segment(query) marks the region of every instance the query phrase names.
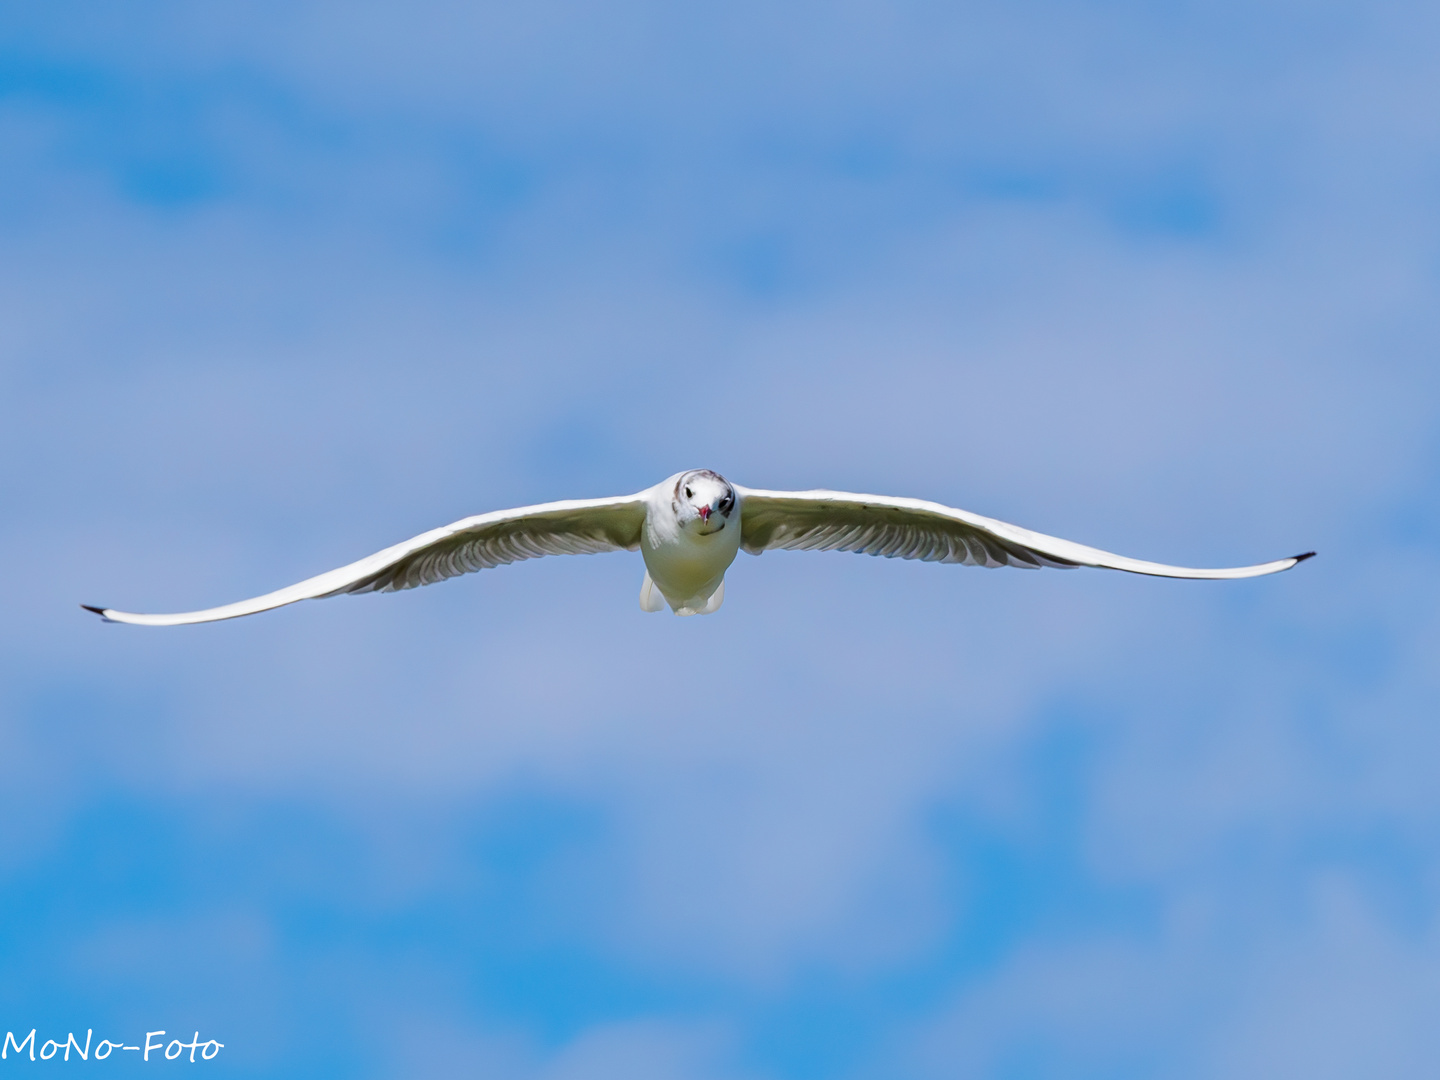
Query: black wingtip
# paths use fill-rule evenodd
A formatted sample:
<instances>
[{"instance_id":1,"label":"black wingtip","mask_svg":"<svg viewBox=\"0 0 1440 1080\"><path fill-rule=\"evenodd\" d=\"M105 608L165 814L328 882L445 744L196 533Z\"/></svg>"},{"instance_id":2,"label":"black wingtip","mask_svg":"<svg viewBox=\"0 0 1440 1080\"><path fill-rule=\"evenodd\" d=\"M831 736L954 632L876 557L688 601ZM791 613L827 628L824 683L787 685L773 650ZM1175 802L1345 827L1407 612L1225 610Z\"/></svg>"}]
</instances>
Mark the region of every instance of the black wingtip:
<instances>
[{"instance_id":1,"label":"black wingtip","mask_svg":"<svg viewBox=\"0 0 1440 1080\"><path fill-rule=\"evenodd\" d=\"M92 612L98 615L106 621L110 621L105 614L105 609L99 607L82 604L80 606L85 610Z\"/></svg>"},{"instance_id":2,"label":"black wingtip","mask_svg":"<svg viewBox=\"0 0 1440 1080\"><path fill-rule=\"evenodd\" d=\"M1317 554L1315 551L1311 551L1295 556L1294 559L1296 564L1297 564L1313 557Z\"/></svg>"}]
</instances>

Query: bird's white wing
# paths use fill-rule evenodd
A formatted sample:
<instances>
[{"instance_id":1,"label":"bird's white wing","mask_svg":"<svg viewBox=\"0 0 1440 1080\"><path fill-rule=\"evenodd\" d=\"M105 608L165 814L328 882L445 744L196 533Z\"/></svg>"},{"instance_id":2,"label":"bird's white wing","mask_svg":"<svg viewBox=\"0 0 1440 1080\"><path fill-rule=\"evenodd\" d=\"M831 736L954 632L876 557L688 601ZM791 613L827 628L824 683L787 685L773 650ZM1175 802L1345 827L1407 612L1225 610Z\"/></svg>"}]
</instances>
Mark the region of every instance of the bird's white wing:
<instances>
[{"instance_id":1,"label":"bird's white wing","mask_svg":"<svg viewBox=\"0 0 1440 1080\"><path fill-rule=\"evenodd\" d=\"M353 563L268 594L219 607L187 613L146 615L82 605L108 621L147 625L175 625L223 620L268 610L301 600L351 593L396 591L433 583L457 575L545 555L578 554L638 548L645 515L644 493L620 498L564 501L477 515L425 533Z\"/></svg>"},{"instance_id":2,"label":"bird's white wing","mask_svg":"<svg viewBox=\"0 0 1440 1080\"><path fill-rule=\"evenodd\" d=\"M820 490L785 492L737 488L742 500L742 548L755 555L769 549L840 550L880 556L994 567L1101 567L1155 576L1197 579L1233 579L1259 576L1286 570L1315 553L1244 567L1220 569L1194 569L1132 559L928 501Z\"/></svg>"}]
</instances>

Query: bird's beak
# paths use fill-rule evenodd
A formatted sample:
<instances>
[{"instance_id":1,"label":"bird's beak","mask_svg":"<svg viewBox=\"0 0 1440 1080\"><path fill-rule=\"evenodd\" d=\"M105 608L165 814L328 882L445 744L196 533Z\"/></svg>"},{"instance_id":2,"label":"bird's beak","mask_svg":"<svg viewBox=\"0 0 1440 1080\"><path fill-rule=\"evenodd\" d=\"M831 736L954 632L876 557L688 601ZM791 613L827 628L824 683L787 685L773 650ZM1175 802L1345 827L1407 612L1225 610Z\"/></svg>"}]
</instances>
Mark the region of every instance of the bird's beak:
<instances>
[{"instance_id":1,"label":"bird's beak","mask_svg":"<svg viewBox=\"0 0 1440 1080\"><path fill-rule=\"evenodd\" d=\"M708 518L711 512L711 508L708 506L704 506L698 509L703 523L708 523Z\"/></svg>"}]
</instances>

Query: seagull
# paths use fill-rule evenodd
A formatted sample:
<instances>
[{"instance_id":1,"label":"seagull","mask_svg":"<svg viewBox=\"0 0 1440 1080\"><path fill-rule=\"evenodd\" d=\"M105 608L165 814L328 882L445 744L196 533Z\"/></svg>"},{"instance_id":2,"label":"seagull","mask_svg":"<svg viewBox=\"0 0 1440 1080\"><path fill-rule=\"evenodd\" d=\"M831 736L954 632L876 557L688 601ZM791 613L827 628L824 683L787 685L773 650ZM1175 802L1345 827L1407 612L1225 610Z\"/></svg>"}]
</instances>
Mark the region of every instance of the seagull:
<instances>
[{"instance_id":1,"label":"seagull","mask_svg":"<svg viewBox=\"0 0 1440 1080\"><path fill-rule=\"evenodd\" d=\"M542 556L640 550L646 569L639 596L643 611L660 612L666 605L682 616L714 613L724 601L724 576L741 549L755 556L772 549L847 551L887 557L988 567L1054 568L1099 567L1152 576L1191 579L1241 579L1277 573L1313 556L1314 552L1251 566L1219 569L1192 569L1128 558L929 501L825 490L773 491L741 487L708 469L685 471L637 494L611 498L560 501L472 516L422 534L350 564L265 595L209 609L175 614L139 614L82 604L109 622L164 626L219 621L257 613L307 599L409 589L475 571Z\"/></svg>"}]
</instances>

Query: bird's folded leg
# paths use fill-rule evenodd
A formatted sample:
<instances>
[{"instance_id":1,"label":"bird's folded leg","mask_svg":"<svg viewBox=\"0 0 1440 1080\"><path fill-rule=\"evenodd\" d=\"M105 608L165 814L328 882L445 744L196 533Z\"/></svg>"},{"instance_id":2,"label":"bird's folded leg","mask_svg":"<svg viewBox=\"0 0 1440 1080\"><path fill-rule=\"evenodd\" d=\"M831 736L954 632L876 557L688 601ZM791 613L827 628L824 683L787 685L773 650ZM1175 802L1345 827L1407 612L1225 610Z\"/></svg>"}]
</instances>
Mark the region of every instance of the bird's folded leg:
<instances>
[{"instance_id":1,"label":"bird's folded leg","mask_svg":"<svg viewBox=\"0 0 1440 1080\"><path fill-rule=\"evenodd\" d=\"M647 570L642 584L639 597L640 606L643 611L650 612L658 612L664 610L666 603L664 596L655 585Z\"/></svg>"},{"instance_id":2,"label":"bird's folded leg","mask_svg":"<svg viewBox=\"0 0 1440 1080\"><path fill-rule=\"evenodd\" d=\"M700 608L698 614L709 614L718 610L723 603L725 587L723 580L702 608Z\"/></svg>"}]
</instances>

